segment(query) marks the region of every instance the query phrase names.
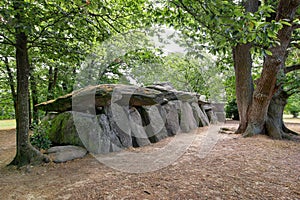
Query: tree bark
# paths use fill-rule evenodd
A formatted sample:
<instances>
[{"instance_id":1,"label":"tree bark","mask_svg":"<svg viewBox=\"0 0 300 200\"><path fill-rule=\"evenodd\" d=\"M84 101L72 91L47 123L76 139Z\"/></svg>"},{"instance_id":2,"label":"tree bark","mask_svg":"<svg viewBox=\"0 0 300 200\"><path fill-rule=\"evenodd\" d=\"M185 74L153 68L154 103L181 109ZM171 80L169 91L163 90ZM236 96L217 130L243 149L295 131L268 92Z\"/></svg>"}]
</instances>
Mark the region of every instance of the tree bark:
<instances>
[{"instance_id":1,"label":"tree bark","mask_svg":"<svg viewBox=\"0 0 300 200\"><path fill-rule=\"evenodd\" d=\"M248 118L247 113L252 101L252 95L254 88L253 89L252 70L252 60L250 52L252 46L249 42L248 44L239 44L233 48L233 56L235 73L236 89L236 96L238 108L239 113L240 121L239 127L236 133L242 133L246 130L248 123ZM248 0L243 2L246 12L256 12L258 9L258 0Z\"/></svg>"},{"instance_id":2,"label":"tree bark","mask_svg":"<svg viewBox=\"0 0 300 200\"><path fill-rule=\"evenodd\" d=\"M49 68L48 79L48 91L47 100L50 100L54 98L54 89L56 85L58 74L58 69L56 66L53 71L53 67L50 66Z\"/></svg>"},{"instance_id":3,"label":"tree bark","mask_svg":"<svg viewBox=\"0 0 300 200\"><path fill-rule=\"evenodd\" d=\"M29 65L27 43L27 37L26 33L22 29L23 13L24 1L18 1L14 3L14 8L17 13L15 17L17 22L20 26L16 26L15 34L16 44L16 54L17 76L17 114L16 121L17 143L17 151L14 160L9 164L21 166L28 164L32 164L39 163L43 161L46 161L46 157L44 156L30 144L29 139L28 130L29 132L29 107L28 103L29 85Z\"/></svg>"},{"instance_id":4,"label":"tree bark","mask_svg":"<svg viewBox=\"0 0 300 200\"><path fill-rule=\"evenodd\" d=\"M248 125L246 130L243 136L253 136L251 135L266 133L274 138L281 139L283 135L282 134L281 129L280 131L275 123L274 125L274 120L267 115L269 106L273 95L276 93L276 84L277 78L279 74L283 69L287 51L287 48L290 42L291 37L292 33L292 27L285 24L278 34L278 38L280 45L277 45L269 49L273 54L266 56L264 61L262 73L252 97L252 103L248 112ZM299 5L300 1L290 0L286 1L282 0L279 3L277 11L276 21L279 21L281 19L288 19L292 21L295 15L297 9Z\"/></svg>"},{"instance_id":5,"label":"tree bark","mask_svg":"<svg viewBox=\"0 0 300 200\"><path fill-rule=\"evenodd\" d=\"M271 137L274 133L276 137L279 133L282 137L289 137L288 134L298 135L297 133L287 128L284 123L283 119L283 115L284 109L287 103L287 99L288 99L290 95L281 88L273 95L273 96L268 109L268 120L266 124L269 130L272 129L272 131L270 131Z\"/></svg>"},{"instance_id":6,"label":"tree bark","mask_svg":"<svg viewBox=\"0 0 300 200\"><path fill-rule=\"evenodd\" d=\"M252 44L240 44L233 48L233 55L235 72L236 90L236 97L239 114L240 119L240 123L238 129L235 133L242 133L246 130L248 122L247 121L247 113L252 100L253 87L252 72L251 73L252 67L252 61L250 53L251 45Z\"/></svg>"},{"instance_id":7,"label":"tree bark","mask_svg":"<svg viewBox=\"0 0 300 200\"><path fill-rule=\"evenodd\" d=\"M32 114L33 124L38 124L39 118L38 109L35 105L39 104L38 103L38 92L36 82L36 80L33 72L34 70L33 66L30 66L30 86L31 92L32 106L33 104L32 110Z\"/></svg>"},{"instance_id":8,"label":"tree bark","mask_svg":"<svg viewBox=\"0 0 300 200\"><path fill-rule=\"evenodd\" d=\"M15 115L16 116L17 95L15 90L15 86L13 73L9 65L9 62L7 56L6 58L5 56L4 61L6 68L6 70L8 75L8 79L11 91L13 102L14 103Z\"/></svg>"}]
</instances>

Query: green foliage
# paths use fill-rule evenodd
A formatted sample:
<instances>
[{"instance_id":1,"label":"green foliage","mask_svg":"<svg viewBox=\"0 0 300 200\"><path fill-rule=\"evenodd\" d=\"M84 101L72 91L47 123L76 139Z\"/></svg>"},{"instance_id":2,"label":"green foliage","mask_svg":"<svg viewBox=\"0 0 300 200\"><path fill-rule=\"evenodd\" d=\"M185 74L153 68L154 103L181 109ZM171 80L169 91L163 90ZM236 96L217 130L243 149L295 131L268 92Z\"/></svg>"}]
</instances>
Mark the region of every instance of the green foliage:
<instances>
[{"instance_id":1,"label":"green foliage","mask_svg":"<svg viewBox=\"0 0 300 200\"><path fill-rule=\"evenodd\" d=\"M260 6L258 11L254 13L250 13L245 11L244 7L234 1L226 1L222 0L210 1L199 1L195 0L187 1L176 0L170 1L166 1L160 0L160 6L154 7L155 16L161 16L154 21L169 25L180 31L188 37L198 43L202 44L203 48L208 47L212 53L224 53L231 51L231 47L239 43L245 43L252 42L256 46L263 47L263 53L267 55L271 53L267 49L278 42L276 40L278 31L285 25L287 25L287 21L282 20L278 22L274 20L268 21L267 18L271 16L275 11L276 5L266 3Z\"/></svg>"},{"instance_id":2,"label":"green foliage","mask_svg":"<svg viewBox=\"0 0 300 200\"><path fill-rule=\"evenodd\" d=\"M15 119L15 113L12 100L11 101L11 96L8 96L11 94L4 93L6 94L1 93L3 94L0 94L0 100L1 98L0 107L0 120L9 119Z\"/></svg>"},{"instance_id":3,"label":"green foliage","mask_svg":"<svg viewBox=\"0 0 300 200\"><path fill-rule=\"evenodd\" d=\"M52 143L51 142L48 135L51 127L51 123L49 122L43 122L45 123L41 123L38 125L34 125L33 133L34 134L30 136L30 141L33 146L40 150L42 149L45 150L49 149Z\"/></svg>"},{"instance_id":4,"label":"green foliage","mask_svg":"<svg viewBox=\"0 0 300 200\"><path fill-rule=\"evenodd\" d=\"M231 100L233 101L228 102L225 108L226 116L226 118L229 118L235 120L239 120L239 116L238 109L236 101L236 99Z\"/></svg>"},{"instance_id":5,"label":"green foliage","mask_svg":"<svg viewBox=\"0 0 300 200\"><path fill-rule=\"evenodd\" d=\"M288 102L285 108L286 112L287 111L295 117L295 118L298 117L300 110L300 103L299 98L300 100L300 94L298 93L292 96L288 99Z\"/></svg>"},{"instance_id":6,"label":"green foliage","mask_svg":"<svg viewBox=\"0 0 300 200\"><path fill-rule=\"evenodd\" d=\"M140 27L145 18L143 16L148 4L146 0L122 0L100 1L90 1L90 4L80 0L71 1L43 0L30 1L28 0L11 0L0 2L0 71L0 90L5 92L1 94L1 99L11 99L11 93L6 91L10 90L8 82L7 71L2 61L8 57L10 68L13 72L13 78L16 79L15 54L16 32L24 32L28 38L27 42L30 65L32 69L29 75L35 80L36 90L34 93L38 98L38 102L40 102L63 95L72 91L76 76L80 67L81 62L92 52L94 46L106 40L117 33L126 33L129 29ZM12 104L7 101L2 101L6 106L1 107L3 111L1 115L4 118L14 117L9 114L13 108ZM102 83L116 83L116 79L112 79L107 75L103 75L100 81ZM109 70L116 74L118 73L118 66L112 66ZM51 70L58 70L56 77L50 75ZM54 87L49 90L52 81ZM16 16L23 18L17 21Z\"/></svg>"}]
</instances>

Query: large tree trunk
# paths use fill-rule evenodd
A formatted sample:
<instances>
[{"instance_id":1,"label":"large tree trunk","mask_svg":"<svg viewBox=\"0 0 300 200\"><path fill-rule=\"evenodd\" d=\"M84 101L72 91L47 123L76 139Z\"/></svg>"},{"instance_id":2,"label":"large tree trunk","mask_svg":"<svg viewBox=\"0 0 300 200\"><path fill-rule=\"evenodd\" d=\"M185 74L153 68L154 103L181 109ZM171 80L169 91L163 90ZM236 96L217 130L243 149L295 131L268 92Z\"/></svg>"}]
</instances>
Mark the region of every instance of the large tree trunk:
<instances>
[{"instance_id":1,"label":"large tree trunk","mask_svg":"<svg viewBox=\"0 0 300 200\"><path fill-rule=\"evenodd\" d=\"M270 102L273 96L276 92L276 85L277 77L283 68L288 47L292 33L292 27L286 25L278 32L278 37L280 45L274 46L269 49L272 53L272 55L266 56L261 75L257 85L253 94L252 103L248 112L248 125L246 130L243 136L253 136L251 135L266 133L274 138L281 139L283 135L281 130L274 123L273 119L267 115ZM299 0L280 0L277 11L276 21L283 19L288 19L293 21L295 14L300 2Z\"/></svg>"},{"instance_id":2,"label":"large tree trunk","mask_svg":"<svg viewBox=\"0 0 300 200\"><path fill-rule=\"evenodd\" d=\"M239 127L236 133L242 133L246 130L247 126L247 114L249 106L250 105L251 105L253 89L253 83L251 71L252 69L252 61L250 53L251 45L252 44L241 44L234 47L233 52L234 66L235 70L236 92L236 97L238 109L239 113L240 121Z\"/></svg>"},{"instance_id":3,"label":"large tree trunk","mask_svg":"<svg viewBox=\"0 0 300 200\"><path fill-rule=\"evenodd\" d=\"M44 156L30 144L28 135L29 129L29 107L28 103L29 81L29 65L27 43L27 37L25 33L22 29L22 15L24 12L22 8L24 7L24 2L19 1L15 3L14 7L17 14L15 16L17 21L21 26L16 28L16 36L15 34L16 42L16 54L17 76L17 115L16 119L17 145L17 152L15 157L11 164L21 166L31 163L39 163L45 160Z\"/></svg>"},{"instance_id":4,"label":"large tree trunk","mask_svg":"<svg viewBox=\"0 0 300 200\"><path fill-rule=\"evenodd\" d=\"M283 121L283 116L284 108L287 103L287 100L289 96L281 87L273 96L270 102L270 104L268 108L268 112L267 116L266 127L268 131L270 136L272 136L276 138L279 134L282 138L283 137L287 136L286 133L291 133L291 131L286 128Z\"/></svg>"},{"instance_id":5,"label":"large tree trunk","mask_svg":"<svg viewBox=\"0 0 300 200\"><path fill-rule=\"evenodd\" d=\"M235 72L236 90L236 96L238 108L239 113L240 121L239 127L236 133L242 133L246 130L248 123L248 118L247 113L252 100L253 87L252 72L252 60L251 56L250 51L252 45L250 43L246 44L239 44L233 48L233 56ZM258 0L248 0L243 2L246 12L256 12L258 9Z\"/></svg>"}]
</instances>

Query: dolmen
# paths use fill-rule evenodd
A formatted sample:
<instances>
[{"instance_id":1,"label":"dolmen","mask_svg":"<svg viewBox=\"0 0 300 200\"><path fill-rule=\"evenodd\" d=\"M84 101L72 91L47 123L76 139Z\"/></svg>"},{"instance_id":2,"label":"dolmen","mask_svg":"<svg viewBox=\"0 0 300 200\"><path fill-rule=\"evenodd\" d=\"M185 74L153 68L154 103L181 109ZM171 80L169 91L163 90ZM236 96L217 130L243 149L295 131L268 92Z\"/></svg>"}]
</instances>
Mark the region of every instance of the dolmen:
<instances>
[{"instance_id":1,"label":"dolmen","mask_svg":"<svg viewBox=\"0 0 300 200\"><path fill-rule=\"evenodd\" d=\"M48 130L49 138L54 145L72 145L84 147L90 152L96 154L102 154L119 151L126 148L143 146L155 143L167 137L173 136L179 133L188 133L200 127L209 126L210 123L216 123L217 119L213 111L213 106L208 102L202 101L199 94L175 90L170 84L158 84L145 87L141 87L132 85L112 84L101 84L103 85L89 86L53 100L41 103L35 106L39 109L48 113L42 122L50 124Z\"/></svg>"}]
</instances>

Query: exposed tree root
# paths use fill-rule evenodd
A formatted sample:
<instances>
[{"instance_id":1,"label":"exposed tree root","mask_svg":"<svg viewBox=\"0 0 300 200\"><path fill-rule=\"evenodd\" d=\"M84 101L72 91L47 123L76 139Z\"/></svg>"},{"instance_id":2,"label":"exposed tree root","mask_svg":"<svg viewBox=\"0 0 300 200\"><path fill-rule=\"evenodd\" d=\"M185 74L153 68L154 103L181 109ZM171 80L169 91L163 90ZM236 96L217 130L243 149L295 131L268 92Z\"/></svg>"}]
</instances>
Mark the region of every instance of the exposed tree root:
<instances>
[{"instance_id":1,"label":"exposed tree root","mask_svg":"<svg viewBox=\"0 0 300 200\"><path fill-rule=\"evenodd\" d=\"M30 164L32 165L36 165L40 164L44 162L48 162L50 161L48 157L36 149L31 145L29 144L30 145L26 145L26 147L20 148L21 150L17 152L17 153L14 159L9 165L15 165L19 167Z\"/></svg>"},{"instance_id":2,"label":"exposed tree root","mask_svg":"<svg viewBox=\"0 0 300 200\"><path fill-rule=\"evenodd\" d=\"M290 134L299 136L299 133L293 131L286 127L284 123L283 122L283 127L282 128L284 132Z\"/></svg>"}]
</instances>

